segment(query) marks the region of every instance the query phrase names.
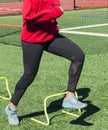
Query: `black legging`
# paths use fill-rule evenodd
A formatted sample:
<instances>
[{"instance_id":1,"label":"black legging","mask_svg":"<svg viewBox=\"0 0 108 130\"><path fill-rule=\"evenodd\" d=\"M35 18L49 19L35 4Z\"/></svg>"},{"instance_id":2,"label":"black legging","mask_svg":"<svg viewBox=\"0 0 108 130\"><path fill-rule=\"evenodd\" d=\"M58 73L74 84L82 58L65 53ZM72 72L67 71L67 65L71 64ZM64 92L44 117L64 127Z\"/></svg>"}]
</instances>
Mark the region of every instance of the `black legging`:
<instances>
[{"instance_id":1,"label":"black legging","mask_svg":"<svg viewBox=\"0 0 108 130\"><path fill-rule=\"evenodd\" d=\"M12 103L17 106L20 100L27 88L33 81L37 74L41 58L44 50L50 53L52 53L62 57L66 58L71 61L71 64L69 70L69 77L67 91L74 92L75 92L76 88L76 86L78 82L82 68L84 61L85 55L79 47L71 41L65 37L59 34L54 39L48 42L39 44L32 44L25 42L22 41L23 58L24 68L24 73L21 78L16 85L15 90L15 91L11 100Z\"/></svg>"}]
</instances>

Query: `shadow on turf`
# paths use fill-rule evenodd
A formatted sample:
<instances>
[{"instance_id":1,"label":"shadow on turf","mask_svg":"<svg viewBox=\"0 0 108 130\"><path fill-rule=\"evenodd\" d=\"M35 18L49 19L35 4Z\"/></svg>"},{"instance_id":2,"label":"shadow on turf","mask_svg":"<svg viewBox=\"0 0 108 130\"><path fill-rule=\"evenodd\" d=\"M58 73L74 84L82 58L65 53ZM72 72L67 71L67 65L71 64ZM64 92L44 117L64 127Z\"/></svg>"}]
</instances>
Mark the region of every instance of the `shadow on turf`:
<instances>
[{"instance_id":1,"label":"shadow on turf","mask_svg":"<svg viewBox=\"0 0 108 130\"><path fill-rule=\"evenodd\" d=\"M94 124L92 123L90 123L83 120L85 119L90 116L91 116L97 112L100 111L100 108L94 105L89 101L87 101L85 102L89 105L84 109L84 112L80 117L76 119L71 121L70 124L73 124L85 126L90 126ZM61 105L62 103L63 98L56 100L51 102L47 108L47 111L50 115L50 113L58 111L62 109ZM20 121L25 118L29 118L38 116L43 115L44 115L44 111L38 111L40 112L36 112L24 115L19 117L19 119ZM88 97L89 95L90 89L88 88L82 88L77 90L78 94L79 95L83 95L83 96L82 100ZM62 113L57 115L56 115L51 118L50 119L50 123L51 121L51 120L57 116L62 115L64 114Z\"/></svg>"},{"instance_id":2,"label":"shadow on turf","mask_svg":"<svg viewBox=\"0 0 108 130\"><path fill-rule=\"evenodd\" d=\"M61 105L63 98L62 99L56 100L51 102L47 108L47 110L48 114L58 111L62 109ZM44 111L37 111L39 112L35 112L21 116L19 116L19 119L20 121L25 118L29 118L39 116L44 115ZM54 116L50 119L50 123L52 119L57 116L58 116L63 114L59 114L59 115Z\"/></svg>"},{"instance_id":3,"label":"shadow on turf","mask_svg":"<svg viewBox=\"0 0 108 130\"><path fill-rule=\"evenodd\" d=\"M97 112L100 111L100 108L92 104L91 101L87 101L85 102L89 105L85 108L84 107L84 112L80 117L75 120L73 120L69 123L73 124L85 126L89 126L94 124L92 123L90 123L83 120L87 118L87 117L91 116ZM79 95L83 95L83 99L87 98L89 96L90 90L89 88L81 88L83 89L78 89L78 95L81 94Z\"/></svg>"}]
</instances>

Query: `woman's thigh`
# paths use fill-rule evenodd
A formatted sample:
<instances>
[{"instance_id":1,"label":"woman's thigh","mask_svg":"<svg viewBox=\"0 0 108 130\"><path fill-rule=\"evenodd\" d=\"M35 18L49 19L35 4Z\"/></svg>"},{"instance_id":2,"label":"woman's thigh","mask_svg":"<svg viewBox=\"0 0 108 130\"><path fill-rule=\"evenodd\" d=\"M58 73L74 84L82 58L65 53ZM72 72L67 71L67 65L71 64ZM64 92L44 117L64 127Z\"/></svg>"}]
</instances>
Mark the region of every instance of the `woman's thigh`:
<instances>
[{"instance_id":1,"label":"woman's thigh","mask_svg":"<svg viewBox=\"0 0 108 130\"><path fill-rule=\"evenodd\" d=\"M59 34L58 34L56 38L50 43L47 49L48 52L55 54L59 56L66 57L64 58L71 59L73 57L75 57L79 60L83 58L84 54L82 50L80 49L78 45L77 45L72 41L65 37Z\"/></svg>"},{"instance_id":2,"label":"woman's thigh","mask_svg":"<svg viewBox=\"0 0 108 130\"><path fill-rule=\"evenodd\" d=\"M37 72L41 58L44 48L42 45L38 44L32 44L24 42L22 42L23 57L24 71L26 74L33 73Z\"/></svg>"}]
</instances>

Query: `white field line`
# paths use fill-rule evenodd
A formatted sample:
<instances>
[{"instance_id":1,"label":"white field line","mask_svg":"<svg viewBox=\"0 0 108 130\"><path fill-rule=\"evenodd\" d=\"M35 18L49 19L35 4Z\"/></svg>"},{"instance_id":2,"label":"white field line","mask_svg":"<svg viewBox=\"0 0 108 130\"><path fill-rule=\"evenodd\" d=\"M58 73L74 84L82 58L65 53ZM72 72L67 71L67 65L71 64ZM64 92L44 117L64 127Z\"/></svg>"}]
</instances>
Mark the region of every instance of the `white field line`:
<instances>
[{"instance_id":1,"label":"white field line","mask_svg":"<svg viewBox=\"0 0 108 130\"><path fill-rule=\"evenodd\" d=\"M106 24L97 24L93 25L81 26L77 27L67 28L61 29L61 31L72 30L74 30L86 28L99 27L104 26L108 26L108 23L104 23Z\"/></svg>"},{"instance_id":2,"label":"white field line","mask_svg":"<svg viewBox=\"0 0 108 130\"><path fill-rule=\"evenodd\" d=\"M78 34L83 35L96 36L104 37L108 37L108 34L96 33L88 32L84 32L74 31L70 31L62 30L59 32L63 33L76 34L80 35Z\"/></svg>"}]
</instances>

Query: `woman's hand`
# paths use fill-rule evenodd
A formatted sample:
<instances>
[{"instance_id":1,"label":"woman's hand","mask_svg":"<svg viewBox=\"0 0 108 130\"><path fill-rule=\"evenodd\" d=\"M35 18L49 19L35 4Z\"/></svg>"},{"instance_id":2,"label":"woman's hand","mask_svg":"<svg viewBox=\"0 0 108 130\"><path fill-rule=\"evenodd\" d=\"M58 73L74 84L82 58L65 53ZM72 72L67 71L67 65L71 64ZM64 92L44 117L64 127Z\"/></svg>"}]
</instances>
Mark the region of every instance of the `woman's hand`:
<instances>
[{"instance_id":1,"label":"woman's hand","mask_svg":"<svg viewBox=\"0 0 108 130\"><path fill-rule=\"evenodd\" d=\"M59 7L62 12L64 12L64 10L60 5Z\"/></svg>"}]
</instances>

